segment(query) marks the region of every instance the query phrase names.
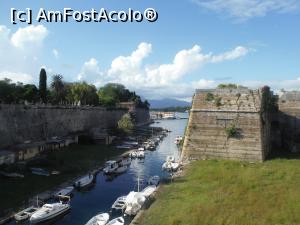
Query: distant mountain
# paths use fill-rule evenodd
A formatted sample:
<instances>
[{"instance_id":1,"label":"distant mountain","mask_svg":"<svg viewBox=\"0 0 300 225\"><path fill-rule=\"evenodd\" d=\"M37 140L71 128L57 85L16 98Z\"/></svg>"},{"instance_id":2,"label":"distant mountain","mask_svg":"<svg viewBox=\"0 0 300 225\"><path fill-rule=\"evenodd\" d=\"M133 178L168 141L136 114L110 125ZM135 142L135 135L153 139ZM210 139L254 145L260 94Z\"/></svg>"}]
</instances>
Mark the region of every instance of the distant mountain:
<instances>
[{"instance_id":1,"label":"distant mountain","mask_svg":"<svg viewBox=\"0 0 300 225\"><path fill-rule=\"evenodd\" d=\"M191 106L191 104L190 102L174 99L168 98L164 98L166 99L154 100L156 99L150 100L148 100L150 104L150 108L159 108L176 107L186 107Z\"/></svg>"}]
</instances>

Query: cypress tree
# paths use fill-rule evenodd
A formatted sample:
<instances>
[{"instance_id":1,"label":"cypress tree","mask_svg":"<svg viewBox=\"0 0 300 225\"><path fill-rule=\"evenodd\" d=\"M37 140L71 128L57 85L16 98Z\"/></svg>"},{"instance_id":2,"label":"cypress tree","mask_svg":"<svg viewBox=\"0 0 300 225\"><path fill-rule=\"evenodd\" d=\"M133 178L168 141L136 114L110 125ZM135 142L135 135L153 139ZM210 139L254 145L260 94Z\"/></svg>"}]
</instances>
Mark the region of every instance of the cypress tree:
<instances>
[{"instance_id":1,"label":"cypress tree","mask_svg":"<svg viewBox=\"0 0 300 225\"><path fill-rule=\"evenodd\" d=\"M45 103L47 102L47 77L46 72L44 68L42 68L40 72L39 83L39 90L40 98L44 104Z\"/></svg>"}]
</instances>

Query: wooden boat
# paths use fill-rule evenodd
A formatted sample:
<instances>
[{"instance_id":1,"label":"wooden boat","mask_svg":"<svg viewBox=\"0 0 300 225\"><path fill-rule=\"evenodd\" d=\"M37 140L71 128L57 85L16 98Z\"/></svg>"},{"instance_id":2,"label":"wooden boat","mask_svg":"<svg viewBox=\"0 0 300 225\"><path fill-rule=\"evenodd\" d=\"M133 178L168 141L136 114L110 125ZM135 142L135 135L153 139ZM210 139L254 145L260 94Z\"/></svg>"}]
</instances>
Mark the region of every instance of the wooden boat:
<instances>
[{"instance_id":1,"label":"wooden boat","mask_svg":"<svg viewBox=\"0 0 300 225\"><path fill-rule=\"evenodd\" d=\"M128 196L122 196L118 198L117 199L113 204L111 208L113 212L116 211L121 211L123 213L126 207L126 197Z\"/></svg>"},{"instance_id":2,"label":"wooden boat","mask_svg":"<svg viewBox=\"0 0 300 225\"><path fill-rule=\"evenodd\" d=\"M110 217L108 213L103 213L99 214L90 219L85 225L106 225L109 220Z\"/></svg>"},{"instance_id":3,"label":"wooden boat","mask_svg":"<svg viewBox=\"0 0 300 225\"><path fill-rule=\"evenodd\" d=\"M36 212L39 209L36 207L33 206L29 207L19 212L14 215L14 219L18 222L26 220L30 218L32 214Z\"/></svg>"}]
</instances>

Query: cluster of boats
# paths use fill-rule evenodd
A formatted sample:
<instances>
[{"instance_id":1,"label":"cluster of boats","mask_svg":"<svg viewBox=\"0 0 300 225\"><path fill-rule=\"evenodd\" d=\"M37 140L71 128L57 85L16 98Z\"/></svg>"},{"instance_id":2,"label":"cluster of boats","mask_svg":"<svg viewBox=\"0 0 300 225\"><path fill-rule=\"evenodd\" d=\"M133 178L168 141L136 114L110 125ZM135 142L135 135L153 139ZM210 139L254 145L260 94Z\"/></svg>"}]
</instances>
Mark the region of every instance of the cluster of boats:
<instances>
[{"instance_id":1,"label":"cluster of boats","mask_svg":"<svg viewBox=\"0 0 300 225\"><path fill-rule=\"evenodd\" d=\"M125 221L124 216L134 216L138 213L149 198L155 192L160 181L160 176L152 176L148 181L148 186L140 192L138 189L138 192L132 191L129 194L125 196L118 197L111 207L111 213L101 213L96 215L89 220L85 225L124 225ZM110 217L120 213L123 215L109 221Z\"/></svg>"},{"instance_id":2,"label":"cluster of boats","mask_svg":"<svg viewBox=\"0 0 300 225\"><path fill-rule=\"evenodd\" d=\"M175 161L175 157L173 156L167 156L166 159L167 160L163 163L162 168L164 170L170 172L175 172L179 169L180 165L180 163Z\"/></svg>"}]
</instances>

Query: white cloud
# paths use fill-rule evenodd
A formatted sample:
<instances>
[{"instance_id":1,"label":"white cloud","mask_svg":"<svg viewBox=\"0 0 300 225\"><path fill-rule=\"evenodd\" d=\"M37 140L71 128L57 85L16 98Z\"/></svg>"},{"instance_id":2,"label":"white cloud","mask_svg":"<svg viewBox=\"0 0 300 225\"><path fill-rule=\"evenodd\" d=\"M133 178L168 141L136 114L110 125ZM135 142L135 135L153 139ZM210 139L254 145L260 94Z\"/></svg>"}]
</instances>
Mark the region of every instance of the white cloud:
<instances>
[{"instance_id":1,"label":"white cloud","mask_svg":"<svg viewBox=\"0 0 300 225\"><path fill-rule=\"evenodd\" d=\"M85 80L87 78L90 80L88 81L97 82L97 79L101 79L101 74L102 74L99 67L98 62L95 58L91 58L90 60L84 63L79 74L78 73L77 79L81 81L81 80Z\"/></svg>"},{"instance_id":2,"label":"white cloud","mask_svg":"<svg viewBox=\"0 0 300 225\"><path fill-rule=\"evenodd\" d=\"M6 26L0 25L0 69L1 79L4 76L13 80L14 81L20 81L26 83L33 81L31 75L39 72L35 70L40 66L39 60L39 56L41 52L43 42L48 34L48 30L42 25L34 26L32 25L24 28L20 28L15 32L11 32Z\"/></svg>"},{"instance_id":3,"label":"white cloud","mask_svg":"<svg viewBox=\"0 0 300 225\"><path fill-rule=\"evenodd\" d=\"M299 0L191 0L203 8L214 11L218 13L224 13L240 21L244 21L250 19L254 17L261 17L265 16L269 13L273 12L278 13L286 13L294 11L299 8Z\"/></svg>"},{"instance_id":4,"label":"white cloud","mask_svg":"<svg viewBox=\"0 0 300 225\"><path fill-rule=\"evenodd\" d=\"M1 72L0 73L0 80L6 78L7 78L13 81L14 82L16 82L29 83L33 81L33 77L31 75L24 73L16 73L7 71L3 71Z\"/></svg>"},{"instance_id":5,"label":"white cloud","mask_svg":"<svg viewBox=\"0 0 300 225\"><path fill-rule=\"evenodd\" d=\"M48 35L48 31L46 27L42 25L36 25L38 26L31 25L24 28L20 28L12 35L11 40L12 44L16 47L19 48L23 48L27 45L32 45L33 43L36 47L36 45L41 45L43 41L46 37Z\"/></svg>"},{"instance_id":6,"label":"white cloud","mask_svg":"<svg viewBox=\"0 0 300 225\"><path fill-rule=\"evenodd\" d=\"M57 59L59 57L59 53L57 49L53 49L52 52L55 58Z\"/></svg>"},{"instance_id":7,"label":"white cloud","mask_svg":"<svg viewBox=\"0 0 300 225\"><path fill-rule=\"evenodd\" d=\"M127 87L141 92L146 96L174 97L174 95L184 98L193 93L194 89L212 87L215 83L215 81L201 79L197 81L186 83L180 83L180 79L188 75L202 66L209 63L219 63L230 60L234 60L243 56L249 53L249 50L245 47L239 46L230 51L216 55L209 53L202 53L202 50L200 46L196 45L192 48L179 51L174 57L171 63L158 65L144 65L144 60L149 56L152 51L152 45L148 43L142 43L128 56L119 56L112 61L111 66L107 71L102 71L100 70L98 61L94 58L84 63L78 76L78 80L83 80L87 79L97 85L109 82L115 82L124 84Z\"/></svg>"}]
</instances>

